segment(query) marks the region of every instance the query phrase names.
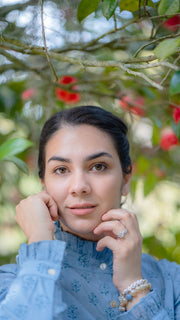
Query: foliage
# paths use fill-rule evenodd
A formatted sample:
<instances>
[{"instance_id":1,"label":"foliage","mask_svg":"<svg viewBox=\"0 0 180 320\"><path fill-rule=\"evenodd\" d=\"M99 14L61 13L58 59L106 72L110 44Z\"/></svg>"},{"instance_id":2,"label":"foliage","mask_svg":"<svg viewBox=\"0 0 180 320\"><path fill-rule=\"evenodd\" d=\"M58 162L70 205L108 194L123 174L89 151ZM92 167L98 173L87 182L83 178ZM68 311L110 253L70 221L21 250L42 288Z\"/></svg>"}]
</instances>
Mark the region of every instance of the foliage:
<instances>
[{"instance_id":1,"label":"foliage","mask_svg":"<svg viewBox=\"0 0 180 320\"><path fill-rule=\"evenodd\" d=\"M12 138L3 143L0 147L0 161L4 160L13 162L14 163L23 171L26 173L28 173L28 168L25 162L15 156L17 154L18 154L28 148L28 147L32 145L32 143L26 139L20 138Z\"/></svg>"},{"instance_id":2,"label":"foliage","mask_svg":"<svg viewBox=\"0 0 180 320\"><path fill-rule=\"evenodd\" d=\"M80 0L42 0L38 2L34 0L18 1L14 4L1 5L0 16L0 27L1 31L0 44L0 125L0 155L2 150L12 150L11 154L6 155L0 163L0 187L5 188L10 182L19 190L18 186L23 174L10 165L9 160L13 161L21 170L27 172L26 162L31 172L36 168L36 153L38 137L42 124L51 114L62 109L79 104L95 104L113 112L124 118L129 127L129 134L134 172L131 188L132 197L135 197L139 179L143 180L144 196L148 196L161 181L171 181L178 184L180 176L179 164L180 160L180 44L180 0L141 1L123 0ZM15 204L22 195L20 191L13 199L3 191L0 200L1 204L10 203ZM24 143L18 152L16 143ZM7 167L10 172L8 179L6 175ZM29 140L35 145L30 147Z\"/></svg>"}]
</instances>

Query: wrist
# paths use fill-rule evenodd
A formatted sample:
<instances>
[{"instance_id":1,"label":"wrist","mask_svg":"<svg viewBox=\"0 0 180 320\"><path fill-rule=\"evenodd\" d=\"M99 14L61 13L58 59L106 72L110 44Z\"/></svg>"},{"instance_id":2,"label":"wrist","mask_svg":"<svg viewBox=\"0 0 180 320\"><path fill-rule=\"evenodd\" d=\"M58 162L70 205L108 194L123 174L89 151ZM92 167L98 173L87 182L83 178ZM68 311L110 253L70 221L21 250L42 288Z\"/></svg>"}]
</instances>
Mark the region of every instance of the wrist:
<instances>
[{"instance_id":1,"label":"wrist","mask_svg":"<svg viewBox=\"0 0 180 320\"><path fill-rule=\"evenodd\" d=\"M134 283L138 281L143 278L141 273L140 275L132 278L124 279L124 281L121 280L119 284L118 282L118 286L117 284L116 287L120 294L126 289Z\"/></svg>"},{"instance_id":2,"label":"wrist","mask_svg":"<svg viewBox=\"0 0 180 320\"><path fill-rule=\"evenodd\" d=\"M145 279L140 279L134 282L120 293L119 300L120 301L119 308L120 311L123 312L132 308L132 306L133 306L139 302L141 298L145 296L149 293L151 288L151 284Z\"/></svg>"},{"instance_id":3,"label":"wrist","mask_svg":"<svg viewBox=\"0 0 180 320\"><path fill-rule=\"evenodd\" d=\"M49 232L44 233L40 233L38 232L37 234L35 233L28 238L28 244L30 244L34 242L38 242L48 240L54 240L54 234L50 232L48 233Z\"/></svg>"}]
</instances>

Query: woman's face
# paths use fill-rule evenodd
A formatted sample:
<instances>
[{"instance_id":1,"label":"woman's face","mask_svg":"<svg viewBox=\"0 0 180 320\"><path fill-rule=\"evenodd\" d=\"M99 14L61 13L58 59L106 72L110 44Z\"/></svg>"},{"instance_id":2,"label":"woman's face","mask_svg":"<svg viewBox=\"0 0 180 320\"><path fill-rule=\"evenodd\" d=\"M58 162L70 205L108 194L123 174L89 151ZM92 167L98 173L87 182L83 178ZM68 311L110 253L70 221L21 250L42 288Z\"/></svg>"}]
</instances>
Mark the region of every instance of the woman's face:
<instances>
[{"instance_id":1,"label":"woman's face","mask_svg":"<svg viewBox=\"0 0 180 320\"><path fill-rule=\"evenodd\" d=\"M112 209L119 208L121 200L121 194L127 193L127 183L125 184L119 158L111 137L106 133L90 125L85 125L71 126L69 125L62 128L55 133L48 142L46 146L45 169L45 174L43 182L44 188L52 197L56 202L60 215L60 219L63 229L87 239L92 240L99 240L93 233L94 228L101 222L102 215Z\"/></svg>"}]
</instances>

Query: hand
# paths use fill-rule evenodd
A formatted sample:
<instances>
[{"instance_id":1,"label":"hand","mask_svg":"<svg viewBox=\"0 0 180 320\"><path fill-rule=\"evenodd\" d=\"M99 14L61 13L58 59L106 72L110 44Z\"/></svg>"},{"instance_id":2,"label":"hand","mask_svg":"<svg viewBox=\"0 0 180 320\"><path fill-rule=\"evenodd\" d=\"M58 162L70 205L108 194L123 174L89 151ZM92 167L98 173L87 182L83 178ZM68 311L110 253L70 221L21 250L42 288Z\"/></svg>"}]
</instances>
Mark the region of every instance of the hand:
<instances>
[{"instance_id":1,"label":"hand","mask_svg":"<svg viewBox=\"0 0 180 320\"><path fill-rule=\"evenodd\" d=\"M25 234L27 238L29 243L46 240L53 240L54 234L54 226L53 221L57 221L59 218L57 206L55 202L52 198L45 190L35 195L30 196L19 203L16 207L16 215L15 219L17 223L18 223Z\"/></svg>"},{"instance_id":2,"label":"hand","mask_svg":"<svg viewBox=\"0 0 180 320\"><path fill-rule=\"evenodd\" d=\"M98 235L102 234L106 235L98 241L97 246L97 251L102 251L106 247L112 250L113 254L113 283L120 293L125 289L132 283L137 280L142 278L141 269L142 240L137 219L135 214L129 212L123 209L112 209L102 216L102 222L94 229L94 233ZM124 230L126 227L127 232L123 238L121 239L117 237L118 233Z\"/></svg>"}]
</instances>

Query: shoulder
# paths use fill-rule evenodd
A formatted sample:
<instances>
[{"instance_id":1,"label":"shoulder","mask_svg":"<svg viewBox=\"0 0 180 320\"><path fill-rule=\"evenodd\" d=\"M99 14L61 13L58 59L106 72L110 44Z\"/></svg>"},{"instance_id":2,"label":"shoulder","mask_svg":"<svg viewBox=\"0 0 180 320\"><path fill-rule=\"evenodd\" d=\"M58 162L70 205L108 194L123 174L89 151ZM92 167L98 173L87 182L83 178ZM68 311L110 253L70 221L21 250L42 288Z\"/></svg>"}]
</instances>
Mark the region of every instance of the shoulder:
<instances>
[{"instance_id":1,"label":"shoulder","mask_svg":"<svg viewBox=\"0 0 180 320\"><path fill-rule=\"evenodd\" d=\"M169 277L176 279L179 279L179 283L180 281L180 265L175 262L171 262L166 259L164 259L158 260L153 257L152 256L147 254L143 254L142 257L142 268L145 272L150 274L152 273L157 275L158 276L166 277L166 279Z\"/></svg>"}]
</instances>

